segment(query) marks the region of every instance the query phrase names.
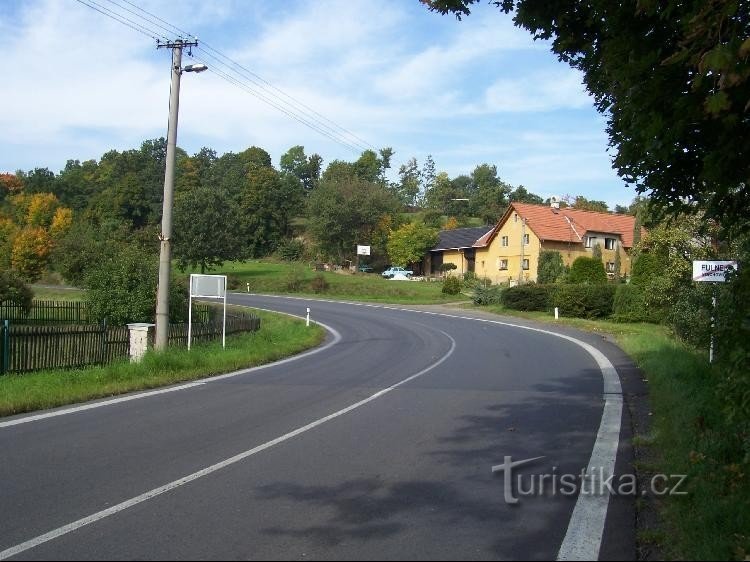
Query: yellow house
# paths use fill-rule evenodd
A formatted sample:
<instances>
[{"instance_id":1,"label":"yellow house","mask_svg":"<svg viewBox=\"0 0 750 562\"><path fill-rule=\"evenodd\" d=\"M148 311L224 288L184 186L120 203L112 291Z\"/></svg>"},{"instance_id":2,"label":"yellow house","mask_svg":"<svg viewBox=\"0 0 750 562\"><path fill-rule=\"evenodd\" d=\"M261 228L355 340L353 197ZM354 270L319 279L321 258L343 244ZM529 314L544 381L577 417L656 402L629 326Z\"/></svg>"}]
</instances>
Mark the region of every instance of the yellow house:
<instances>
[{"instance_id":1,"label":"yellow house","mask_svg":"<svg viewBox=\"0 0 750 562\"><path fill-rule=\"evenodd\" d=\"M512 203L496 226L476 241L473 246L474 270L478 277L489 279L495 283L536 281L539 257L541 250L554 250L560 252L565 265L569 265L580 256L591 256L596 245L600 245L605 269L610 276L631 274L630 254L633 246L635 217L617 214L521 203ZM616 255L620 254L620 272L616 271Z\"/></svg>"}]
</instances>

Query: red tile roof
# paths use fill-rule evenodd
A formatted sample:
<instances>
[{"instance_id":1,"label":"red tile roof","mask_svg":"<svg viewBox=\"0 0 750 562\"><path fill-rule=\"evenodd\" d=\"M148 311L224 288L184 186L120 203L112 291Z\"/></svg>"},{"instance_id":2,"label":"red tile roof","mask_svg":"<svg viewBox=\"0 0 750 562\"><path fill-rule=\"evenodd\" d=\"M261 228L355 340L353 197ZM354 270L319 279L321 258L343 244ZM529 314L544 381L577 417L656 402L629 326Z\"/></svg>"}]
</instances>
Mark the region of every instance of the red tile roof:
<instances>
[{"instance_id":1,"label":"red tile roof","mask_svg":"<svg viewBox=\"0 0 750 562\"><path fill-rule=\"evenodd\" d=\"M537 205L522 203L512 203L495 228L477 241L474 247L486 247L514 210L526 221L527 226L535 233L540 240L581 243L588 232L619 235L622 240L624 247L629 248L633 246L634 239L633 234L635 222L635 216L589 211L567 208L556 210L546 205Z\"/></svg>"}]
</instances>

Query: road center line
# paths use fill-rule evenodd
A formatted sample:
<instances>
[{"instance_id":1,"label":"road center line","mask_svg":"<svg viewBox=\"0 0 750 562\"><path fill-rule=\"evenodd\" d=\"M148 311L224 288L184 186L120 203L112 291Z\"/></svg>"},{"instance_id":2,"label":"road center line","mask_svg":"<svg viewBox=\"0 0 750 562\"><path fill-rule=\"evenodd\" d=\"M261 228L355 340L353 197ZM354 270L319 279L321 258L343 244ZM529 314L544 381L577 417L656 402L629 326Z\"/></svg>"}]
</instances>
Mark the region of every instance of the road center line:
<instances>
[{"instance_id":1,"label":"road center line","mask_svg":"<svg viewBox=\"0 0 750 562\"><path fill-rule=\"evenodd\" d=\"M437 361L415 374L401 381L343 409L303 426L277 438L162 486L153 489L145 493L46 533L0 552L0 560L4 560L108 517L123 511L237 463L318 427L370 403L436 368L447 360L454 352L456 348L456 340L442 330L437 330L450 340L451 346L447 353Z\"/></svg>"},{"instance_id":2,"label":"road center line","mask_svg":"<svg viewBox=\"0 0 750 562\"><path fill-rule=\"evenodd\" d=\"M604 354L593 346L577 338L549 330L495 320L376 304L325 300L324 302L423 314L499 325L551 335L571 342L584 349L596 362L602 374L604 382L602 418L587 469L589 474L602 470L605 474L614 475L619 443L623 405L623 396L619 376L614 366ZM606 488L601 495L591 494L579 494L565 536L558 553L557 560L597 560L600 552L608 510L610 495ZM278 297L274 295L253 295L263 297L285 298L315 302L324 299L306 299L299 297Z\"/></svg>"}]
</instances>

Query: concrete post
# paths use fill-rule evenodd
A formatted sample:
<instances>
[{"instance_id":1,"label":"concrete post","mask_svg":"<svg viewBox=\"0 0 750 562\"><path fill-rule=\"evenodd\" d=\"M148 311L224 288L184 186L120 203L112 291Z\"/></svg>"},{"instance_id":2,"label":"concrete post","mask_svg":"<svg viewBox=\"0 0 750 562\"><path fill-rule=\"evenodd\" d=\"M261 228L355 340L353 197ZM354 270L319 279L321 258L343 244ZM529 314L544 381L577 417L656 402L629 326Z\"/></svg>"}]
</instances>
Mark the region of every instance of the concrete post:
<instances>
[{"instance_id":1,"label":"concrete post","mask_svg":"<svg viewBox=\"0 0 750 562\"><path fill-rule=\"evenodd\" d=\"M149 344L152 339L154 324L146 323L132 323L127 325L129 330L130 338L130 359L131 363L139 363L149 348Z\"/></svg>"}]
</instances>

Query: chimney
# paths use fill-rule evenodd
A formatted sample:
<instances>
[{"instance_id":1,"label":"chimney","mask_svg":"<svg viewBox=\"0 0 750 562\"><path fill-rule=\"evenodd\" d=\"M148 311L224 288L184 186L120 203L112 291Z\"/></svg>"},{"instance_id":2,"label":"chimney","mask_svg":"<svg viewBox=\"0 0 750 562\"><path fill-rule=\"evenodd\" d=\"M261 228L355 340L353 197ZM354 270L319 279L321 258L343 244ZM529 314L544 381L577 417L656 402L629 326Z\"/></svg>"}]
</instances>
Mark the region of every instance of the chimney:
<instances>
[{"instance_id":1,"label":"chimney","mask_svg":"<svg viewBox=\"0 0 750 562\"><path fill-rule=\"evenodd\" d=\"M560 198L557 196L551 196L550 201L550 205L553 212L553 213L557 213L559 211L560 207Z\"/></svg>"}]
</instances>

